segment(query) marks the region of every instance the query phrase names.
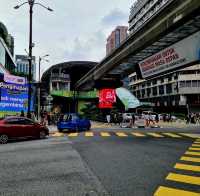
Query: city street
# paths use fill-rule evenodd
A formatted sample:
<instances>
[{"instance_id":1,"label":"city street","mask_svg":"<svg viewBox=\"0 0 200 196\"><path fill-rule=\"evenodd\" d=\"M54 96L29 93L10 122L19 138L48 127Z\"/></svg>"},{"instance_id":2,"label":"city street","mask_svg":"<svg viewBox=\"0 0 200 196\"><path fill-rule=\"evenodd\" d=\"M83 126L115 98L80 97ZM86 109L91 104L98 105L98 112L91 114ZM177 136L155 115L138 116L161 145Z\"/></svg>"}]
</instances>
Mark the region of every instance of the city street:
<instances>
[{"instance_id":1,"label":"city street","mask_svg":"<svg viewBox=\"0 0 200 196\"><path fill-rule=\"evenodd\" d=\"M1 181L0 185L1 195L67 195L80 196L84 195L89 196L101 195L122 196L146 196L153 195L160 186L169 188L167 190L161 189L156 196L165 195L173 188L185 190L191 195L199 195L200 187L199 179L189 179L182 175L199 176L199 167L189 167L185 164L199 166L199 159L193 160L189 157L193 155L184 155L188 149L196 152L195 158L198 158L198 140L199 134L189 132L187 136L182 133L158 132L154 130L132 132L126 130L114 131L103 129L98 129L91 132L71 133L70 134L56 133L51 134L49 138L44 140L14 141L0 147L1 162L0 163L0 176ZM184 161L188 156L190 160ZM178 180L176 175L180 174ZM189 148L193 145L193 150ZM175 195L174 193L169 195Z\"/></svg>"}]
</instances>

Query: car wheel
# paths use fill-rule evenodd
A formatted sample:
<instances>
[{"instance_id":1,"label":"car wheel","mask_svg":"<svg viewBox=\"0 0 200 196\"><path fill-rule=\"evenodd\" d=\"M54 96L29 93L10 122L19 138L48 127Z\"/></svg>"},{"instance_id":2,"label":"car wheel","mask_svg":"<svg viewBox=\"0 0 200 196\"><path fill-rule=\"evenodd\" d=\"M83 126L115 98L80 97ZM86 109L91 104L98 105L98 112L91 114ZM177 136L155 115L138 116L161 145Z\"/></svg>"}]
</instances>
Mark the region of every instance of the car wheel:
<instances>
[{"instance_id":1,"label":"car wheel","mask_svg":"<svg viewBox=\"0 0 200 196\"><path fill-rule=\"evenodd\" d=\"M1 136L0 134L0 144L6 144L7 143L9 138L8 137L6 134L2 134Z\"/></svg>"},{"instance_id":2,"label":"car wheel","mask_svg":"<svg viewBox=\"0 0 200 196\"><path fill-rule=\"evenodd\" d=\"M41 139L45 139L46 138L46 134L45 131L40 131L39 134L39 138Z\"/></svg>"},{"instance_id":3,"label":"car wheel","mask_svg":"<svg viewBox=\"0 0 200 196\"><path fill-rule=\"evenodd\" d=\"M88 126L86 129L89 131L91 128L91 126Z\"/></svg>"}]
</instances>

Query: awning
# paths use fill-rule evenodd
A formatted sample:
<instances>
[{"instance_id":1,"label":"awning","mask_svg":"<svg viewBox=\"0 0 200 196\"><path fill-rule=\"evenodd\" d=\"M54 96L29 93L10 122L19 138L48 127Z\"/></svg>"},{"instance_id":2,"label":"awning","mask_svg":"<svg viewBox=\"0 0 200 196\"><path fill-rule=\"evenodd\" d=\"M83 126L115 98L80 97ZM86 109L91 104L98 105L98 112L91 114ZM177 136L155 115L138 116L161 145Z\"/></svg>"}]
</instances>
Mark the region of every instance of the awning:
<instances>
[{"instance_id":1,"label":"awning","mask_svg":"<svg viewBox=\"0 0 200 196\"><path fill-rule=\"evenodd\" d=\"M140 102L128 89L121 87L122 88L117 88L116 90L116 94L120 100L121 100L124 105L126 110L131 109L133 109L139 107L141 105Z\"/></svg>"}]
</instances>

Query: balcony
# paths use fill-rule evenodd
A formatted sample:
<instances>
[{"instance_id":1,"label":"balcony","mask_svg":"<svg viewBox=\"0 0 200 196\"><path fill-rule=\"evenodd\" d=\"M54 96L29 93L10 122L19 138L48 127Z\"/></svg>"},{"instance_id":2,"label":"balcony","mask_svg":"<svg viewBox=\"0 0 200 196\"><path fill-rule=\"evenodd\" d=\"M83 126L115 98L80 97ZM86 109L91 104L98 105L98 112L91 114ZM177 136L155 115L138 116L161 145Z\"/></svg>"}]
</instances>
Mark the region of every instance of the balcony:
<instances>
[{"instance_id":1,"label":"balcony","mask_svg":"<svg viewBox=\"0 0 200 196\"><path fill-rule=\"evenodd\" d=\"M56 73L52 73L51 76L50 80L51 79L53 81L70 81L70 76L71 75L62 73L60 74Z\"/></svg>"}]
</instances>

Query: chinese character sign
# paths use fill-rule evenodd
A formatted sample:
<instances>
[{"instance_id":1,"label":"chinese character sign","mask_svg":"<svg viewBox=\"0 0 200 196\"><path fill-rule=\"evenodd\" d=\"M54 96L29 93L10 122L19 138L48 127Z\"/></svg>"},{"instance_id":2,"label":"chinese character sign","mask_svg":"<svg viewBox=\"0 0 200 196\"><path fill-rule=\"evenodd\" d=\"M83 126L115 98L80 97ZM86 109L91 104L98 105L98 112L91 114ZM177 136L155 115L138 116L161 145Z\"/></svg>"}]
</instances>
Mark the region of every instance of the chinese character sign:
<instances>
[{"instance_id":1,"label":"chinese character sign","mask_svg":"<svg viewBox=\"0 0 200 196\"><path fill-rule=\"evenodd\" d=\"M100 89L99 96L99 108L112 108L114 103L116 102L116 94L115 89L102 89L101 91Z\"/></svg>"}]
</instances>

